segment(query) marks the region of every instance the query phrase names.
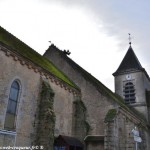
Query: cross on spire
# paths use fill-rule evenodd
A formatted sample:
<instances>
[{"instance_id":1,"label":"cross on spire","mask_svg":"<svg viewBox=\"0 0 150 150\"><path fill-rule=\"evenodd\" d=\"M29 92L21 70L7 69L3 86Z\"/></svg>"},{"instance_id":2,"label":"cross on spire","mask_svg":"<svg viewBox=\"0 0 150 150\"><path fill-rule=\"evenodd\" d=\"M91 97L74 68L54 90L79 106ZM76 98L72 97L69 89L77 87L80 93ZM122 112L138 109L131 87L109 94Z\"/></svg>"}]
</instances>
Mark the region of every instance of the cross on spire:
<instances>
[{"instance_id":1,"label":"cross on spire","mask_svg":"<svg viewBox=\"0 0 150 150\"><path fill-rule=\"evenodd\" d=\"M128 40L129 38L129 43L131 47L131 36L130 35L132 34L128 33L129 37Z\"/></svg>"}]
</instances>

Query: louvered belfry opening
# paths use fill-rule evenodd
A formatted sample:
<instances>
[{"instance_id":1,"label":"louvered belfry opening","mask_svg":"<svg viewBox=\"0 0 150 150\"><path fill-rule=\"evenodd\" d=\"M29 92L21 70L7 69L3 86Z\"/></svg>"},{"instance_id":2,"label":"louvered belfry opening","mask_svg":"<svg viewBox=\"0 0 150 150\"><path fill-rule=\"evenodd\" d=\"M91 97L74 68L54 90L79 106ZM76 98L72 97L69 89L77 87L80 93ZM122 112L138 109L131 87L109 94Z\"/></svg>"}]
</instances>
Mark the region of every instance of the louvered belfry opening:
<instances>
[{"instance_id":1,"label":"louvered belfry opening","mask_svg":"<svg viewBox=\"0 0 150 150\"><path fill-rule=\"evenodd\" d=\"M130 104L135 103L136 98L135 95L135 88L133 83L131 82L129 82L125 84L124 89L124 93L125 103Z\"/></svg>"}]
</instances>

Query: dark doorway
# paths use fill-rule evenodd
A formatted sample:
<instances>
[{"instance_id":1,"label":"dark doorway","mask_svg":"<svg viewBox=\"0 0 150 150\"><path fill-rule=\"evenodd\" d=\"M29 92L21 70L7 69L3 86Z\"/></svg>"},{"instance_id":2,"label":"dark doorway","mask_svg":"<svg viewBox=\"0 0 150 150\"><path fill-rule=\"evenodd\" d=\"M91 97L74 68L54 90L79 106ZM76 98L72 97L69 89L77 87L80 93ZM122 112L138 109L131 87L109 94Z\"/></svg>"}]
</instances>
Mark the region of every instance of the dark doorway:
<instances>
[{"instance_id":1,"label":"dark doorway","mask_svg":"<svg viewBox=\"0 0 150 150\"><path fill-rule=\"evenodd\" d=\"M67 136L60 135L55 139L54 146L54 150L83 150L83 144L77 139L76 138Z\"/></svg>"}]
</instances>

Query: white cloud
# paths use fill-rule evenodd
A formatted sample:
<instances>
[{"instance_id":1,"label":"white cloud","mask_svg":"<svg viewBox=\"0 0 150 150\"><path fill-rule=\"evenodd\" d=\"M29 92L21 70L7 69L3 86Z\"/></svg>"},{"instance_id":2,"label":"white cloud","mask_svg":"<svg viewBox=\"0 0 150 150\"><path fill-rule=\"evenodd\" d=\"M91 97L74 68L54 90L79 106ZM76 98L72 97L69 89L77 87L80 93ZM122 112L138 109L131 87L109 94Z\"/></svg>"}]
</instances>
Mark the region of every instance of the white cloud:
<instances>
[{"instance_id":1,"label":"white cloud","mask_svg":"<svg viewBox=\"0 0 150 150\"><path fill-rule=\"evenodd\" d=\"M128 48L128 33L130 32L134 37L133 42L133 47L137 56L140 56L140 60L149 66L147 62L148 61L150 52L148 51L149 43L148 39L149 35L150 18L149 14L148 1L144 3L136 0L128 1L111 1L107 2L102 0L64 0L16 0L0 0L0 25L42 54L50 46L48 41L52 41L57 46L61 49L69 49L72 53L70 57L76 61L80 65L87 70L110 88L113 89L113 78L111 74L116 70L124 56ZM146 52L147 56L144 56ZM111 78L111 84L109 83Z\"/></svg>"}]
</instances>

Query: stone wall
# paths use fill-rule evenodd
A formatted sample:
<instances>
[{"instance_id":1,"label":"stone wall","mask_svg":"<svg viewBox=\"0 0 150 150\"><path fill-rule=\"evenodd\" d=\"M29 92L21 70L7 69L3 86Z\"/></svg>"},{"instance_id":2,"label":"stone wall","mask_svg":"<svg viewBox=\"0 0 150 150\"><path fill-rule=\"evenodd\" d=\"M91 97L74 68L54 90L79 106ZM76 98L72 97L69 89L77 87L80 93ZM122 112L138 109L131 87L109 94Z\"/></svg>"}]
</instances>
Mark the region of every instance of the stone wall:
<instances>
[{"instance_id":1,"label":"stone wall","mask_svg":"<svg viewBox=\"0 0 150 150\"><path fill-rule=\"evenodd\" d=\"M0 127L3 131L4 127L5 117L9 95L11 85L14 80L18 80L20 84L20 92L18 104L17 108L16 127L16 145L27 146L31 145L32 142L31 137L33 133L34 135L34 126L33 128L34 117L36 109L38 96L40 84L40 75L35 73L34 72L33 70L29 69L25 66L22 65L16 61L11 57L6 56L4 52L0 50L0 64L1 62L0 69L0 80L1 84L0 88L1 96L1 106L0 122Z\"/></svg>"},{"instance_id":2,"label":"stone wall","mask_svg":"<svg viewBox=\"0 0 150 150\"><path fill-rule=\"evenodd\" d=\"M9 95L11 85L14 80L18 80L21 88L19 96L18 107L17 106L16 128L16 136L11 138L13 142L12 143L15 141L14 145L19 146L32 146L36 137L36 121L35 121L38 113L37 111L38 105L39 95L41 88L41 78L45 78L41 72L38 72L33 69L29 64L29 66L25 65L25 62L22 63L15 57L10 56L10 53L4 52L5 51L0 51L0 84L1 82L0 91L0 130L4 130L5 114L6 114L7 106ZM48 78L47 81L49 83L55 94L54 103L54 109L56 117L55 130L56 134L72 135L72 124L73 108L74 94L69 90L67 90L71 87L64 86L57 83L57 79L55 80L54 81L54 76L53 79ZM4 138L2 134L0 134L0 138ZM0 143L4 143L4 139ZM10 139L10 136L8 136L8 139ZM16 140L13 139L15 138Z\"/></svg>"},{"instance_id":3,"label":"stone wall","mask_svg":"<svg viewBox=\"0 0 150 150\"><path fill-rule=\"evenodd\" d=\"M123 86L124 88L125 83L130 82L132 82L134 85L135 91L136 103L132 104L133 107L144 115L142 116L145 117L148 121L148 111L147 107L146 96L145 91L150 88L150 83L146 76L145 75L142 71L138 71L136 72L132 72L130 73L132 77L132 78L129 82L126 78L126 74L119 75L115 77L115 93L119 94L120 96L124 98L124 94L123 90L124 92Z\"/></svg>"},{"instance_id":4,"label":"stone wall","mask_svg":"<svg viewBox=\"0 0 150 150\"><path fill-rule=\"evenodd\" d=\"M41 89L39 102L38 104L39 108L38 109L36 129L37 128L36 134L35 145L39 146L40 148L41 144L46 150L53 150L54 137L55 119L56 116L55 115L53 106L54 102L54 93L50 86L46 81L42 81L42 84Z\"/></svg>"},{"instance_id":5,"label":"stone wall","mask_svg":"<svg viewBox=\"0 0 150 150\"><path fill-rule=\"evenodd\" d=\"M134 150L135 148L135 143L132 132L131 132L135 127L136 126L140 133L141 139L142 137L142 142L138 144L138 149L141 150L148 150L148 148L146 145L146 133L145 135L146 130L144 127L140 126L139 127L139 122L129 113L118 108L117 110L117 114L113 120L109 121L106 123L105 134L105 150Z\"/></svg>"},{"instance_id":6,"label":"stone wall","mask_svg":"<svg viewBox=\"0 0 150 150\"><path fill-rule=\"evenodd\" d=\"M16 134L15 133L2 130L0 130L0 147L5 147L9 146L13 147L15 142Z\"/></svg>"},{"instance_id":7,"label":"stone wall","mask_svg":"<svg viewBox=\"0 0 150 150\"><path fill-rule=\"evenodd\" d=\"M73 111L74 109L73 125L74 136L76 137L82 141L86 135L89 131L90 130L90 126L86 120L86 115L87 109L81 99L81 96L80 98L79 96L75 98L74 105L74 107Z\"/></svg>"},{"instance_id":8,"label":"stone wall","mask_svg":"<svg viewBox=\"0 0 150 150\"><path fill-rule=\"evenodd\" d=\"M107 111L117 105L112 99L108 97L101 87L98 87L93 84L93 78L90 80L87 75L86 77L86 72L79 66L69 58L61 51L56 48L55 46L51 46L46 52L44 55L46 57L51 60L54 64L68 76L71 80L75 82L75 84L79 86L81 90L82 96L82 100L85 105L86 109L87 109L86 114L86 119L89 125L90 125L90 129L87 135L104 135L104 126L105 128L104 119ZM84 135L84 132L81 134ZM82 139L83 141L83 136Z\"/></svg>"},{"instance_id":9,"label":"stone wall","mask_svg":"<svg viewBox=\"0 0 150 150\"><path fill-rule=\"evenodd\" d=\"M96 141L94 142L88 142L86 146L87 150L104 150L104 144L103 146L104 143L103 142L99 142L98 140L98 142Z\"/></svg>"},{"instance_id":10,"label":"stone wall","mask_svg":"<svg viewBox=\"0 0 150 150\"><path fill-rule=\"evenodd\" d=\"M62 88L58 86L54 83L52 83L50 84L55 94L54 101L54 111L56 116L55 131L55 136L61 135L72 136L73 134L73 116L74 118L73 111L73 103L75 99L76 96L74 95L70 92L64 88Z\"/></svg>"}]
</instances>

